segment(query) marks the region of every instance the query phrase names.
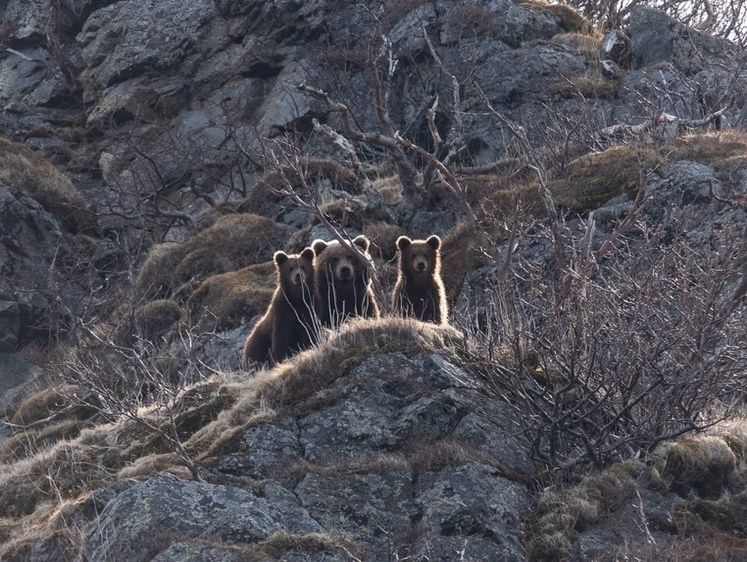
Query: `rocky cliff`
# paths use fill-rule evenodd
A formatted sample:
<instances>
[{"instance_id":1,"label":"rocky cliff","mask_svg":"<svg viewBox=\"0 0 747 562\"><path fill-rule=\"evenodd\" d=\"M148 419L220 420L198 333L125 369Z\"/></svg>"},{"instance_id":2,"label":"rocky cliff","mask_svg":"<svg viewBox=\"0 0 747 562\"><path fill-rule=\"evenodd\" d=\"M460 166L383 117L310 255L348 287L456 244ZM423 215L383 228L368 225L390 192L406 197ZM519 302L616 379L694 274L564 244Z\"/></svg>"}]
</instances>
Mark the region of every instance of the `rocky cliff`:
<instances>
[{"instance_id":1,"label":"rocky cliff","mask_svg":"<svg viewBox=\"0 0 747 562\"><path fill-rule=\"evenodd\" d=\"M726 40L690 29L663 13L644 6L633 9L625 28L602 32L569 6L530 0L351 2L340 0L93 1L7 0L0 32L0 349L0 400L5 412L0 449L0 558L12 560L459 560L741 559L746 553L747 439L742 403L747 377L745 302L747 287L747 81L744 51ZM298 251L315 239L362 234L371 238L377 295L387 311L397 236L441 235L451 327L388 318L352 322L273 370L244 371L240 346L274 291L273 251Z\"/></svg>"}]
</instances>

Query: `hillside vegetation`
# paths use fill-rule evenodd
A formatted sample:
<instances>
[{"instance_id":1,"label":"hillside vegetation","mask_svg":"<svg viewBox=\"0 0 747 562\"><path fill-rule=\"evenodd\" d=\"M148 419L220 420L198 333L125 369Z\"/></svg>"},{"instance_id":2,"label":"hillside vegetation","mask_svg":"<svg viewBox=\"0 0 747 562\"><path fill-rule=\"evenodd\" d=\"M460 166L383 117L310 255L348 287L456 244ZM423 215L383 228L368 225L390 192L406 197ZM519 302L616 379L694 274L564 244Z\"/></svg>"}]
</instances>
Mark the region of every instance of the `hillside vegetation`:
<instances>
[{"instance_id":1,"label":"hillside vegetation","mask_svg":"<svg viewBox=\"0 0 747 562\"><path fill-rule=\"evenodd\" d=\"M747 384L747 122L744 37L709 2L692 15L665 1L653 7L616 1L604 15L592 3L527 1L290 2L153 0L149 2L8 3L2 7L0 82L0 357L0 559L5 560L537 560L741 560L747 552L747 425L743 398ZM315 331L313 345L273 367L243 363L243 344L276 290L275 251L297 254L318 239L342 241L368 237L373 292L383 314ZM391 294L397 278L397 239L438 234L450 323L443 326L395 316Z\"/></svg>"}]
</instances>

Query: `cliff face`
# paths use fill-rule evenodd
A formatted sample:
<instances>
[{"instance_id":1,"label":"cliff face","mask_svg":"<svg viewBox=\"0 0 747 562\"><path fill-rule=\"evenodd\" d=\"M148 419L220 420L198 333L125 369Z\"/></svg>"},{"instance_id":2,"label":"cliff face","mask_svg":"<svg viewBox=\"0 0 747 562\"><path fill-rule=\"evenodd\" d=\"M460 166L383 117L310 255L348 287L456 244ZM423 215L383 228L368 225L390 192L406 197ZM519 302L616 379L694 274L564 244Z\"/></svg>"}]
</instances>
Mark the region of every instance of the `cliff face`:
<instances>
[{"instance_id":1,"label":"cliff face","mask_svg":"<svg viewBox=\"0 0 747 562\"><path fill-rule=\"evenodd\" d=\"M736 556L742 553L746 432L732 417L745 386L745 265L747 158L745 54L726 41L696 32L648 7L634 9L628 27L602 37L573 9L529 0L366 2L336 0L96 1L10 0L1 6L0 103L0 274L0 403L6 412L0 447L0 557L21 560L449 560L598 559L605 556L656 556L694 540L707 552ZM273 251L299 251L317 237L331 238L329 227L371 238L378 295L386 311L397 236L443 236L444 274L455 329L383 318L326 335L321 345L268 372L244 373L239 359L242 342L274 290ZM670 439L716 424L710 435L677 444Z\"/></svg>"}]
</instances>

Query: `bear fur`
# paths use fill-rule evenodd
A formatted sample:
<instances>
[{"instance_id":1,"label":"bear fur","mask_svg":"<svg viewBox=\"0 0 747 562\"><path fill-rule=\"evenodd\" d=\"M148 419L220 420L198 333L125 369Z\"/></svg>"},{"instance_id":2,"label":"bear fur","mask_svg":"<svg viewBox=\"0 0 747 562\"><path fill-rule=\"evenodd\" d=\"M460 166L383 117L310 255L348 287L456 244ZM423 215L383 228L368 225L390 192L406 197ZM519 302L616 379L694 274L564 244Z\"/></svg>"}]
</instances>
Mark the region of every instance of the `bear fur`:
<instances>
[{"instance_id":1,"label":"bear fur","mask_svg":"<svg viewBox=\"0 0 747 562\"><path fill-rule=\"evenodd\" d=\"M337 328L347 318L352 316L379 317L379 309L373 289L371 276L374 265L368 252L370 242L365 236L359 235L351 242L314 240L312 247L316 255L314 263L315 287L315 302L317 314L323 326Z\"/></svg>"},{"instance_id":2,"label":"bear fur","mask_svg":"<svg viewBox=\"0 0 747 562\"><path fill-rule=\"evenodd\" d=\"M314 343L317 323L313 305L313 269L314 251L307 247L302 253L289 255L282 251L274 253L274 261L277 272L277 286L267 310L251 331L244 345L244 364L247 368L253 363L267 363L271 367L298 351L305 349Z\"/></svg>"},{"instance_id":3,"label":"bear fur","mask_svg":"<svg viewBox=\"0 0 747 562\"><path fill-rule=\"evenodd\" d=\"M441 240L438 236L433 235L425 240L412 240L406 236L399 237L396 244L399 251L398 270L398 279L393 290L392 301L393 310L395 315L414 317L422 321L443 325L448 324L448 307L444 285L440 274L441 264L440 248Z\"/></svg>"}]
</instances>

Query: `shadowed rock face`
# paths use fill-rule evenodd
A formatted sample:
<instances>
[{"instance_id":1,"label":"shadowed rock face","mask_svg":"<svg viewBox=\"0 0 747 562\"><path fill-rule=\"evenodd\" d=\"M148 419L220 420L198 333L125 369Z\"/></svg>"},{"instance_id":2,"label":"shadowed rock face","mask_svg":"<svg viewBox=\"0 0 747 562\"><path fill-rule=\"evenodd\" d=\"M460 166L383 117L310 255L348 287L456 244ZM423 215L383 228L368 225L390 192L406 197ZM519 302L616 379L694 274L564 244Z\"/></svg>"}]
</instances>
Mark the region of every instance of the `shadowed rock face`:
<instances>
[{"instance_id":1,"label":"shadowed rock face","mask_svg":"<svg viewBox=\"0 0 747 562\"><path fill-rule=\"evenodd\" d=\"M506 475L529 475L534 471L519 442L504 427L509 411L476 391L476 383L466 373L438 355L419 355L409 359L399 353L372 357L335 381L327 391L339 398L305 415L286 417L250 428L244 435L238 450L221 458L218 472L263 483L261 496L233 487L181 481L162 474L131 487L111 500L91 529L84 554L92 559L149 560L148 556L174 542L158 543L154 537L177 537L209 538L219 533L226 544L258 542L279 531L298 534L317 532L350 538L370 561L390 560L392 555L449 559L462 548L471 559L524 560L523 549L519 540L520 521L532 504L526 485L510 479Z\"/></svg>"},{"instance_id":2,"label":"shadowed rock face","mask_svg":"<svg viewBox=\"0 0 747 562\"><path fill-rule=\"evenodd\" d=\"M12 351L35 331L42 332L49 326L49 306L56 296L52 268L62 234L56 219L31 198L23 194L0 188L0 293L3 303L0 312L0 351Z\"/></svg>"}]
</instances>

